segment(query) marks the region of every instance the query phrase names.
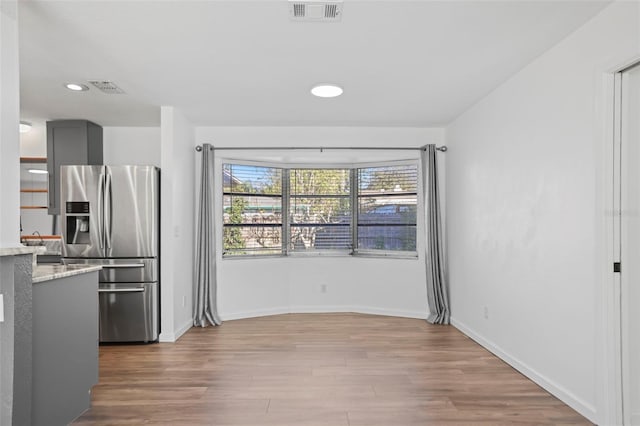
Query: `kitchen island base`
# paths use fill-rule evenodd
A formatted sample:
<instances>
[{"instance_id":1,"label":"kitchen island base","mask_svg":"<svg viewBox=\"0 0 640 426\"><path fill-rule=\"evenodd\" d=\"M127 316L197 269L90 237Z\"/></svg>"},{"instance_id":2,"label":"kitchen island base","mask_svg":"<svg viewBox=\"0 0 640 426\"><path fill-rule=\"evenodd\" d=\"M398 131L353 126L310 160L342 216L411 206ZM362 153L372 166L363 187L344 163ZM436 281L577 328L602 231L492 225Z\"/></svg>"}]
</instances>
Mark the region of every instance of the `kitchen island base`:
<instances>
[{"instance_id":1,"label":"kitchen island base","mask_svg":"<svg viewBox=\"0 0 640 426\"><path fill-rule=\"evenodd\" d=\"M58 267L48 266L38 266L34 275L32 310L33 362L33 374L31 424L52 426L57 425L67 425L89 408L91 401L91 389L98 381L98 273L99 267L72 270L60 264Z\"/></svg>"}]
</instances>

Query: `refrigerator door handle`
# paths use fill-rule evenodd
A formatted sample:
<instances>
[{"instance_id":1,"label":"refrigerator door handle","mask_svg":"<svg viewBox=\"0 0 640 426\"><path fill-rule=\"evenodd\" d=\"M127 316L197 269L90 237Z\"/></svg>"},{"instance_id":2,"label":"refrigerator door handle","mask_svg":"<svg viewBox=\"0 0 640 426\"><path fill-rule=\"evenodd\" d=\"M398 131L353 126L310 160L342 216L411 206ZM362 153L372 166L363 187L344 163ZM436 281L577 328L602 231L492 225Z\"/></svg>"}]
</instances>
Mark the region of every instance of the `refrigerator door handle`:
<instances>
[{"instance_id":1,"label":"refrigerator door handle","mask_svg":"<svg viewBox=\"0 0 640 426\"><path fill-rule=\"evenodd\" d=\"M104 223L106 247L107 249L111 248L112 210L112 196L111 175L106 173L105 203L104 214Z\"/></svg>"},{"instance_id":2,"label":"refrigerator door handle","mask_svg":"<svg viewBox=\"0 0 640 426\"><path fill-rule=\"evenodd\" d=\"M98 289L99 294L100 293L127 293L144 292L145 288L136 287L134 288L127 288L107 289Z\"/></svg>"},{"instance_id":3,"label":"refrigerator door handle","mask_svg":"<svg viewBox=\"0 0 640 426\"><path fill-rule=\"evenodd\" d=\"M104 268L111 268L115 269L120 268L144 268L145 265L142 263L132 263L130 264L105 264L101 265L103 269Z\"/></svg>"},{"instance_id":4,"label":"refrigerator door handle","mask_svg":"<svg viewBox=\"0 0 640 426\"><path fill-rule=\"evenodd\" d=\"M104 193L105 185L104 174L100 174L99 178L100 182L98 192L98 209L100 217L104 216L103 215L104 209ZM105 240L104 231L104 225L100 223L99 228L98 236L100 241L99 246L102 250L104 247L104 238Z\"/></svg>"}]
</instances>

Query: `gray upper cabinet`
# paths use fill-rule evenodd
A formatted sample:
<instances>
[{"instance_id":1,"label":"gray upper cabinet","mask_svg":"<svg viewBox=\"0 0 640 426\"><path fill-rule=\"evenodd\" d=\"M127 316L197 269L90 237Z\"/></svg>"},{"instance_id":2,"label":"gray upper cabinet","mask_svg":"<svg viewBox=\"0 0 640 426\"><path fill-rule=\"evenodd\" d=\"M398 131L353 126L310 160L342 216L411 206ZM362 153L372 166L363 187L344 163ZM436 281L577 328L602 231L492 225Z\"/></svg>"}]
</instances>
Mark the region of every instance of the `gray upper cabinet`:
<instances>
[{"instance_id":1,"label":"gray upper cabinet","mask_svg":"<svg viewBox=\"0 0 640 426\"><path fill-rule=\"evenodd\" d=\"M60 214L60 165L103 165L103 130L101 126L86 120L57 120L47 122L47 162L49 178L49 185L48 214Z\"/></svg>"}]
</instances>

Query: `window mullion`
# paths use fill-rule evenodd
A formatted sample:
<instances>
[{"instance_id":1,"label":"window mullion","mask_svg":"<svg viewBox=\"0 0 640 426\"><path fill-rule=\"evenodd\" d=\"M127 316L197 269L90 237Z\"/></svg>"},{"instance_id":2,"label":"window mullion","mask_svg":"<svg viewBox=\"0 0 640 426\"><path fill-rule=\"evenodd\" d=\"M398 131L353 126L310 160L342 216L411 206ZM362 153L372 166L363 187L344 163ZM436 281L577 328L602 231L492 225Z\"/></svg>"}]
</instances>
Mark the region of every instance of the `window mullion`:
<instances>
[{"instance_id":1,"label":"window mullion","mask_svg":"<svg viewBox=\"0 0 640 426\"><path fill-rule=\"evenodd\" d=\"M289 215L290 197L290 169L282 169L282 215L281 219L282 227L282 254L286 256L289 255L290 229L290 219Z\"/></svg>"},{"instance_id":2,"label":"window mullion","mask_svg":"<svg viewBox=\"0 0 640 426\"><path fill-rule=\"evenodd\" d=\"M351 174L350 179L351 212L352 217L351 218L351 253L352 255L357 252L358 246L357 241L358 243L358 189L359 185L358 178L358 169L353 167L350 171Z\"/></svg>"}]
</instances>

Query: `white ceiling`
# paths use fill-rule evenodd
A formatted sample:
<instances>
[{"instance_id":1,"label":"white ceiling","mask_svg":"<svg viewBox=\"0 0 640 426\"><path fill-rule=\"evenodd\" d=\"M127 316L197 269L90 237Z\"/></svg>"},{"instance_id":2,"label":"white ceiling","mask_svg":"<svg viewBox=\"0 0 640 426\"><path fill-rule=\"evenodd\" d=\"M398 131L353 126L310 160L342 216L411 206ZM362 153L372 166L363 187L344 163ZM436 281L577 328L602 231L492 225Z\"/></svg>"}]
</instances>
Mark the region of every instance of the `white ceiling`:
<instances>
[{"instance_id":1,"label":"white ceiling","mask_svg":"<svg viewBox=\"0 0 640 426\"><path fill-rule=\"evenodd\" d=\"M21 100L21 119L85 118L106 126L158 126L162 104L178 107L194 125L273 126L437 126L446 124L543 52L553 46L605 7L608 1L379 1L345 0L341 23L302 23L289 21L287 0L236 1L19 1ZM106 95L93 88L89 92L73 93L62 87L66 81L83 82L93 79L113 80L127 93L123 95ZM318 82L337 82L345 88L343 96L333 99L312 98L308 90Z\"/></svg>"}]
</instances>

